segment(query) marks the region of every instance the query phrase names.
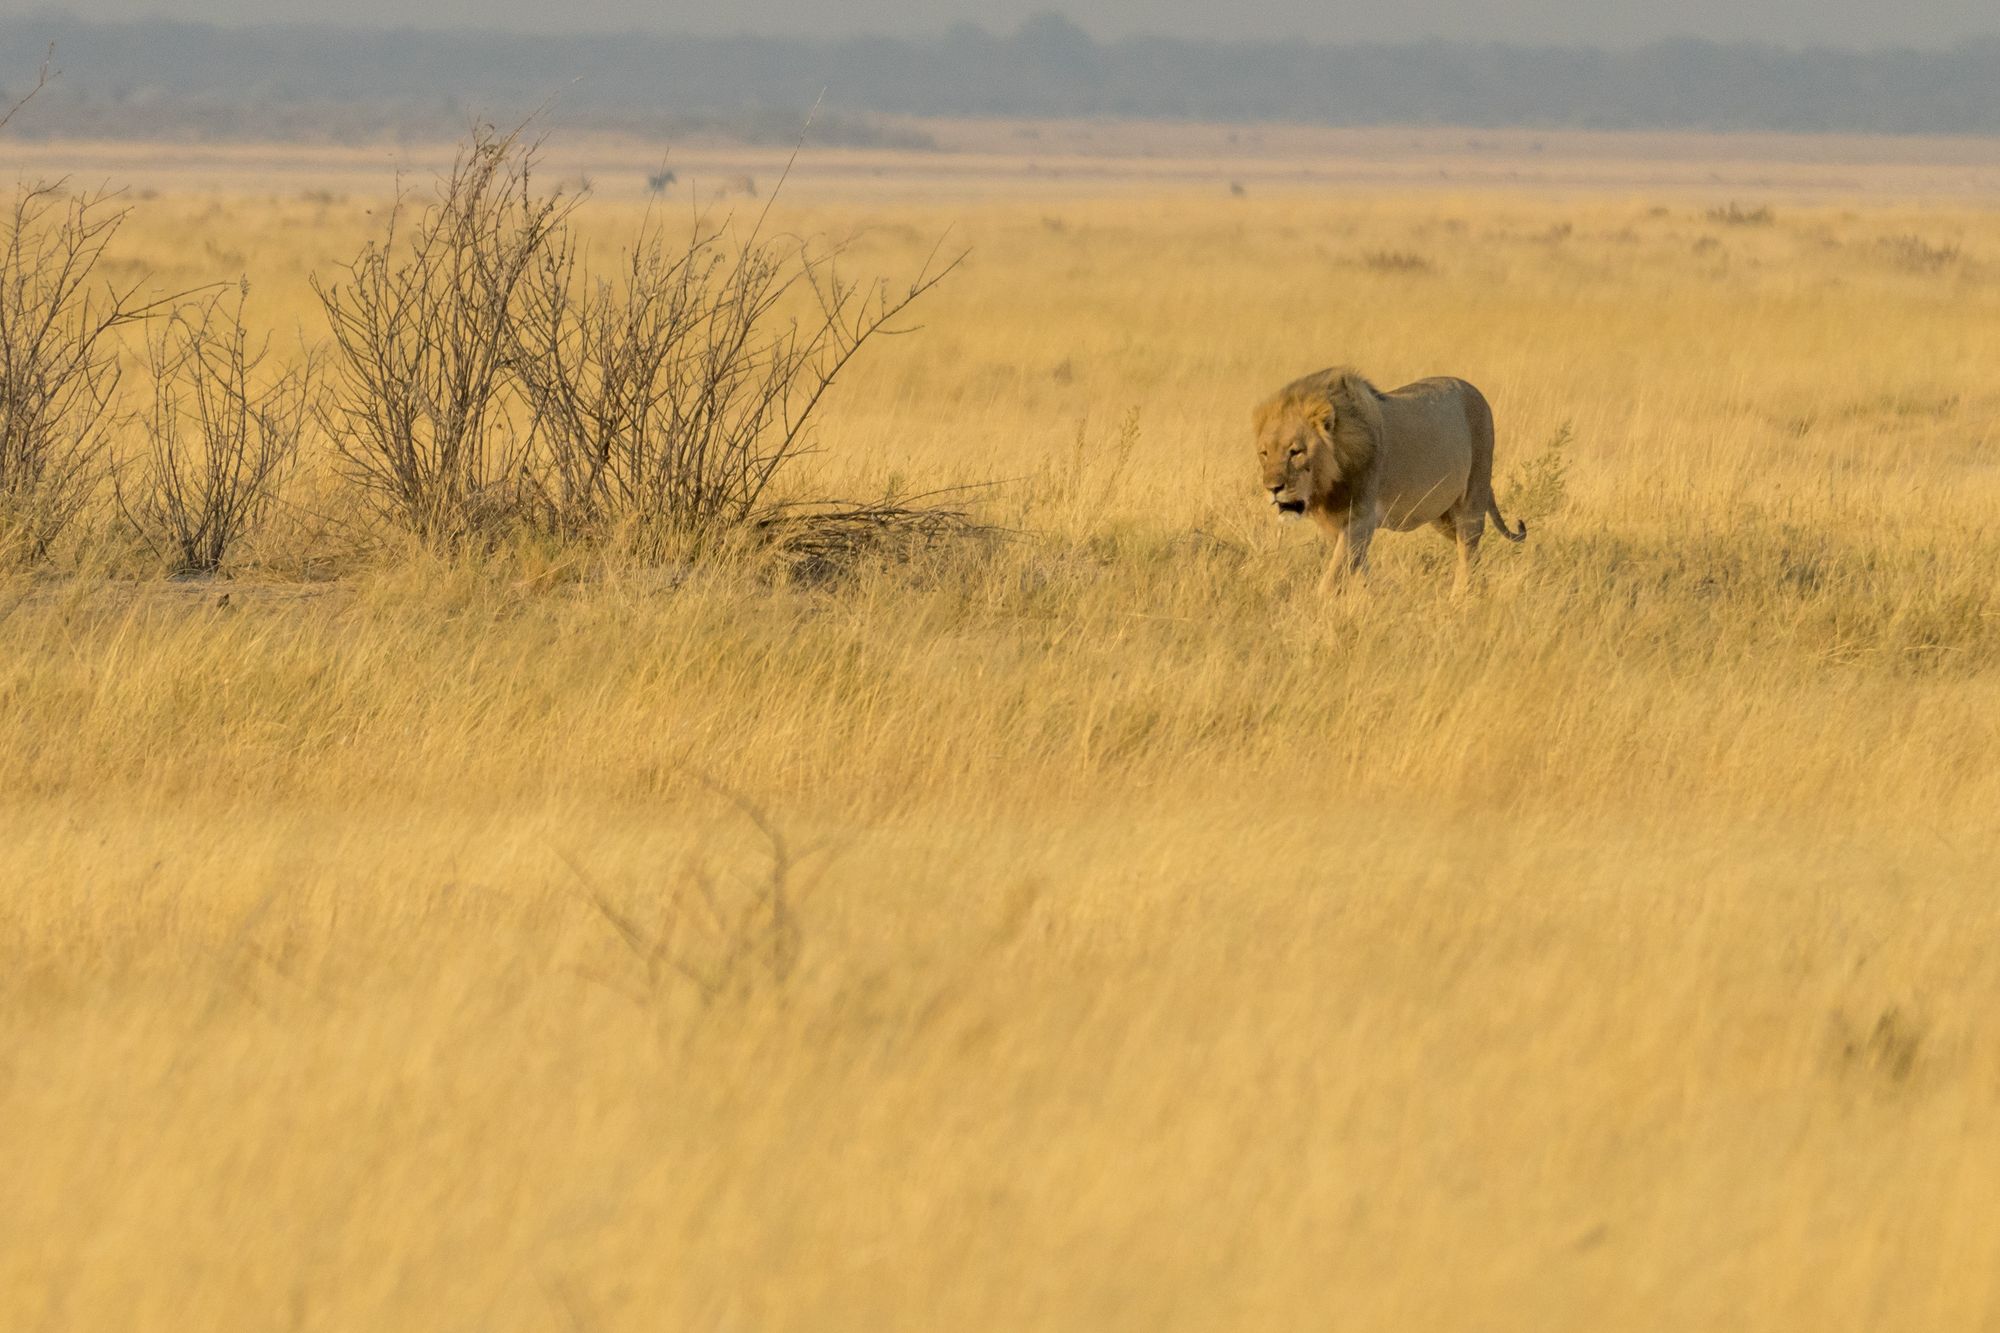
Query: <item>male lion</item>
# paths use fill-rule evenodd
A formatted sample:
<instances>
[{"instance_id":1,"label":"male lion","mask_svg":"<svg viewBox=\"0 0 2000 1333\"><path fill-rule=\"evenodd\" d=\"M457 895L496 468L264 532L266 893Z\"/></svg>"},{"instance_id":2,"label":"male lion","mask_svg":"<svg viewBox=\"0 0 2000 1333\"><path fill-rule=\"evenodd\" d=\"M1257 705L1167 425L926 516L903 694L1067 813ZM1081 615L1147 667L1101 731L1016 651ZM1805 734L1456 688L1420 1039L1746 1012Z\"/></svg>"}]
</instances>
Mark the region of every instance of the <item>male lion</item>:
<instances>
[{"instance_id":1,"label":"male lion","mask_svg":"<svg viewBox=\"0 0 2000 1333\"><path fill-rule=\"evenodd\" d=\"M1369 545L1378 526L1404 532L1429 523L1458 544L1458 587L1469 584L1488 515L1510 541L1526 539L1524 522L1510 529L1499 511L1492 490L1494 428L1490 407L1475 386L1455 378L1427 378L1385 394L1349 368L1334 368L1296 379L1255 409L1254 426L1265 487L1280 514L1310 516L1334 545L1334 556L1321 587L1366 570Z\"/></svg>"}]
</instances>

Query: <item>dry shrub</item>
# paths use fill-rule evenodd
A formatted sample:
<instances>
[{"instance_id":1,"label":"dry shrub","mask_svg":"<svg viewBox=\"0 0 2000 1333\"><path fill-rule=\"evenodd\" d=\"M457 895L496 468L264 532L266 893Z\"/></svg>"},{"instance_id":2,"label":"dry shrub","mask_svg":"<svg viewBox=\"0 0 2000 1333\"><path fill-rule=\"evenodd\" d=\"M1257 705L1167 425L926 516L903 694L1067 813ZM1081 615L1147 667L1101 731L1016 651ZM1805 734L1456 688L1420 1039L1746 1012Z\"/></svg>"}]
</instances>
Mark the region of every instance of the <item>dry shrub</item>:
<instances>
[{"instance_id":1,"label":"dry shrub","mask_svg":"<svg viewBox=\"0 0 2000 1333\"><path fill-rule=\"evenodd\" d=\"M137 299L139 285L95 287L95 274L126 215L103 194L69 194L61 184L36 184L19 190L0 241L0 550L18 559L41 560L88 506L102 476L105 448L118 420L116 404L120 373L115 329L148 314L155 305Z\"/></svg>"},{"instance_id":2,"label":"dry shrub","mask_svg":"<svg viewBox=\"0 0 2000 1333\"><path fill-rule=\"evenodd\" d=\"M118 502L150 550L176 574L216 572L237 543L267 516L276 484L295 459L309 418L313 376L312 359L273 374L263 371L266 347L252 348L243 325L241 296L232 306L219 297L174 310L147 346L154 395L142 422L148 448L134 486L116 477Z\"/></svg>"},{"instance_id":3,"label":"dry shrub","mask_svg":"<svg viewBox=\"0 0 2000 1333\"><path fill-rule=\"evenodd\" d=\"M1559 426L1537 454L1522 461L1508 475L1506 512L1525 522L1546 518L1560 511L1567 502L1567 484L1570 448L1574 441L1572 426L1567 422Z\"/></svg>"},{"instance_id":4,"label":"dry shrub","mask_svg":"<svg viewBox=\"0 0 2000 1333\"><path fill-rule=\"evenodd\" d=\"M521 477L529 460L530 433L511 418L510 367L516 348L512 315L517 292L555 239L575 201L559 191L539 193L533 183L537 147L517 130L503 135L481 126L461 151L429 203L413 213L402 197L390 211L384 236L367 244L339 282L312 281L332 331L333 353L323 419L352 476L390 518L424 540L450 545L491 531L517 516Z\"/></svg>"},{"instance_id":5,"label":"dry shrub","mask_svg":"<svg viewBox=\"0 0 2000 1333\"><path fill-rule=\"evenodd\" d=\"M1726 205L1707 210L1705 215L1708 220L1719 225L1734 226L1767 226L1775 223L1775 215L1768 206L1745 208L1732 201Z\"/></svg>"},{"instance_id":6,"label":"dry shrub","mask_svg":"<svg viewBox=\"0 0 2000 1333\"><path fill-rule=\"evenodd\" d=\"M851 358L956 266L932 260L903 288L848 282L838 270L839 251L819 252L806 242L764 237L761 216L744 235L700 222L677 244L650 225L626 255L615 278L593 276L567 233L543 250L523 293L515 366L544 452L538 462L552 508L569 531L619 534L645 556L698 546L753 517L778 471L809 449L813 413Z\"/></svg>"},{"instance_id":7,"label":"dry shrub","mask_svg":"<svg viewBox=\"0 0 2000 1333\"><path fill-rule=\"evenodd\" d=\"M1362 255L1360 262L1363 267L1375 272L1396 273L1418 273L1429 272L1433 266L1430 260L1419 254L1403 251L1374 251Z\"/></svg>"},{"instance_id":8,"label":"dry shrub","mask_svg":"<svg viewBox=\"0 0 2000 1333\"><path fill-rule=\"evenodd\" d=\"M1906 234L1883 238L1878 244L1886 259L1895 266L1910 271L1927 273L1936 272L1957 263L1961 257L1961 250L1956 244L1947 243L1934 245L1917 235Z\"/></svg>"},{"instance_id":9,"label":"dry shrub","mask_svg":"<svg viewBox=\"0 0 2000 1333\"><path fill-rule=\"evenodd\" d=\"M451 546L521 525L619 545L646 558L691 551L752 518L783 466L809 450L813 413L849 361L957 264L928 261L906 287L848 282L839 269L839 252L763 234L768 209L745 231L701 221L677 243L649 225L609 278L591 272L568 220L579 197L534 187L537 144L482 128L410 225L394 210L385 236L364 248L341 283L314 283L334 333L333 377L323 418L354 478L389 519L429 543Z\"/></svg>"}]
</instances>

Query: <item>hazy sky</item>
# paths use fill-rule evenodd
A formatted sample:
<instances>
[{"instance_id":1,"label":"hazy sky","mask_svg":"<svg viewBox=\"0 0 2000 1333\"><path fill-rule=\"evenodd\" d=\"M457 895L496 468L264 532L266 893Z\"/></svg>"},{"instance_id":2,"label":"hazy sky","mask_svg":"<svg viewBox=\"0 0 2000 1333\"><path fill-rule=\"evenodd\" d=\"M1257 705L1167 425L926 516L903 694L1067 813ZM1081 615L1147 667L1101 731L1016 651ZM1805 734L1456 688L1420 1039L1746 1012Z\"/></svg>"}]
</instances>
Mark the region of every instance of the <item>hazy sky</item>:
<instances>
[{"instance_id":1,"label":"hazy sky","mask_svg":"<svg viewBox=\"0 0 2000 1333\"><path fill-rule=\"evenodd\" d=\"M2000 0L1621 0L1211 0L824 0L740 0L736 3L700 3L692 0L251 0L0 0L0 17L55 13L95 19L153 16L217 22L308 21L379 25L470 26L577 31L642 28L665 31L843 34L866 31L905 34L934 32L962 18L1005 30L1034 12L1055 9L1102 38L1141 32L1199 37L1306 38L1326 42L1422 37L1485 38L1522 43L1630 44L1670 35L1861 47L1944 45L1966 36L2000 34Z\"/></svg>"}]
</instances>

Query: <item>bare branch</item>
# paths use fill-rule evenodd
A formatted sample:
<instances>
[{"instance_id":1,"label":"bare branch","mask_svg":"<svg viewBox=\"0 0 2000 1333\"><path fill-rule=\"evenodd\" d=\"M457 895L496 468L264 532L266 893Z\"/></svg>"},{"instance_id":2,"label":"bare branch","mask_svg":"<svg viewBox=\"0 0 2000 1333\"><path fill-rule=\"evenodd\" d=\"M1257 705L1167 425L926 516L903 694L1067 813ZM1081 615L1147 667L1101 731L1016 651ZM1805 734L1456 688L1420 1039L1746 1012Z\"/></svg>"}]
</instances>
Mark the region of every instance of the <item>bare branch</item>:
<instances>
[{"instance_id":1,"label":"bare branch","mask_svg":"<svg viewBox=\"0 0 2000 1333\"><path fill-rule=\"evenodd\" d=\"M53 68L55 43L51 42L40 64L36 81L27 93L13 102L0 117L0 129L4 129L17 113L40 94L60 71Z\"/></svg>"}]
</instances>

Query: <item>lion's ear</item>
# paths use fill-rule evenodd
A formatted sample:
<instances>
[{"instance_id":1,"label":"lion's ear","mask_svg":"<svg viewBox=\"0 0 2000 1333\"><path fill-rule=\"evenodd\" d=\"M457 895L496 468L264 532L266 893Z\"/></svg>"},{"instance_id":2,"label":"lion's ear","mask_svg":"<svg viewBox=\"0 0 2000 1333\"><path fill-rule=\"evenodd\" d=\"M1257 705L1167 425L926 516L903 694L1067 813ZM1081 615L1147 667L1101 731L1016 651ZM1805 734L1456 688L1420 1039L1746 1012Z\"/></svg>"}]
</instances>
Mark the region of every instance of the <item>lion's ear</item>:
<instances>
[{"instance_id":1,"label":"lion's ear","mask_svg":"<svg viewBox=\"0 0 2000 1333\"><path fill-rule=\"evenodd\" d=\"M1335 409L1330 401L1323 406L1314 420L1315 427L1322 433L1330 436L1335 422Z\"/></svg>"}]
</instances>

